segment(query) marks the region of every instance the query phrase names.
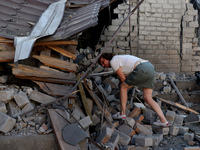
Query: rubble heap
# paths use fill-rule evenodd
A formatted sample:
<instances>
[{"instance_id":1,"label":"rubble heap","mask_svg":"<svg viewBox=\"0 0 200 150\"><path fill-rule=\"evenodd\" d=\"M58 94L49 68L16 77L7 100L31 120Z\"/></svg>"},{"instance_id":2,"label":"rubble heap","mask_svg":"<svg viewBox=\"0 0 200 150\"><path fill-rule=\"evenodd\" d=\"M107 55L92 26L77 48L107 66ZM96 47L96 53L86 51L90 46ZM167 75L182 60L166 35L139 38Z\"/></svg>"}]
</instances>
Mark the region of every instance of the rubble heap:
<instances>
[{"instance_id":1,"label":"rubble heap","mask_svg":"<svg viewBox=\"0 0 200 150\"><path fill-rule=\"evenodd\" d=\"M181 104L177 105L171 105L179 103L161 98L163 95L176 92L167 79L167 76L171 76L174 81L177 77L174 73L166 74L157 72L156 79L157 82L162 81L163 87L161 91L154 91L153 96L155 100L159 103L171 127L160 127L153 125L153 122L157 120L158 118L154 111L142 100L142 90L135 87L128 91L128 101L126 111L127 116L125 120L113 120L111 115L119 111L120 110L119 91L118 85L120 80L114 75L107 75L105 71L100 77L99 73L90 74L88 78L83 81L79 85L80 93L77 93L76 97L71 97L64 101L63 104L67 109L63 109L63 108L59 101L54 104L43 107L41 106L53 101L57 98L46 93L38 87L33 87L13 85L6 85L6 76L1 76L0 79L1 83L0 98L0 116L1 114L0 130L2 135L20 135L43 134L48 134L54 132L58 140L59 146L69 147L76 149L78 146L81 150L80 142L76 145L72 146L72 143L68 143L64 141L62 135L63 129L69 125L78 124L80 129L90 137L86 140L84 136L81 140L85 139L85 146L92 150L99 149L98 145L103 149L128 149L126 150L134 149L143 150L160 147L164 148L167 144L166 142L169 138L178 137L182 138L185 143L182 146L185 150L199 145L200 138L199 129L195 129L195 127L199 126L199 113L193 109L188 108ZM76 141L76 138L83 136L80 134L76 134L72 140ZM66 137L70 136L68 131L64 133ZM36 108L40 108L35 111L30 111Z\"/></svg>"}]
</instances>

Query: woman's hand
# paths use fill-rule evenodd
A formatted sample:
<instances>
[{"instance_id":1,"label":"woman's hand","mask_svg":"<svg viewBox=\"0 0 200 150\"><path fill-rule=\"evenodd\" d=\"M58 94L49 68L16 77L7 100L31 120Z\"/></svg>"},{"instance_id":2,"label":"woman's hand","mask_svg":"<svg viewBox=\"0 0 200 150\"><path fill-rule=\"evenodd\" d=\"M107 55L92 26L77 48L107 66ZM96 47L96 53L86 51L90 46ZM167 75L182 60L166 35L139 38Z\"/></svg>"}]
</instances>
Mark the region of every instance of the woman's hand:
<instances>
[{"instance_id":1,"label":"woman's hand","mask_svg":"<svg viewBox=\"0 0 200 150\"><path fill-rule=\"evenodd\" d=\"M116 73L120 79L121 82L124 82L126 78L126 77L123 72L121 67L119 67L116 72Z\"/></svg>"}]
</instances>

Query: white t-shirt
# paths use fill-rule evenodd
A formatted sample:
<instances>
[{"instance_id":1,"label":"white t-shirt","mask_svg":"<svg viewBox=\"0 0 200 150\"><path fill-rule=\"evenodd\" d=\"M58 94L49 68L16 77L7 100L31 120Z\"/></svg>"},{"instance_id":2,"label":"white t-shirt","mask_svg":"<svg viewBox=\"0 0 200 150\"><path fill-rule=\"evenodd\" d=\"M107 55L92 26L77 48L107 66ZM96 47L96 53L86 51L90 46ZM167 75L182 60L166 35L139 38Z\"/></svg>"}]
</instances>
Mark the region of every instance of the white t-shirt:
<instances>
[{"instance_id":1,"label":"white t-shirt","mask_svg":"<svg viewBox=\"0 0 200 150\"><path fill-rule=\"evenodd\" d=\"M115 55L110 62L110 64L114 71L117 71L119 67L121 67L124 74L124 75L128 75L133 71L135 63L141 58L135 57L137 56L127 55Z\"/></svg>"}]
</instances>

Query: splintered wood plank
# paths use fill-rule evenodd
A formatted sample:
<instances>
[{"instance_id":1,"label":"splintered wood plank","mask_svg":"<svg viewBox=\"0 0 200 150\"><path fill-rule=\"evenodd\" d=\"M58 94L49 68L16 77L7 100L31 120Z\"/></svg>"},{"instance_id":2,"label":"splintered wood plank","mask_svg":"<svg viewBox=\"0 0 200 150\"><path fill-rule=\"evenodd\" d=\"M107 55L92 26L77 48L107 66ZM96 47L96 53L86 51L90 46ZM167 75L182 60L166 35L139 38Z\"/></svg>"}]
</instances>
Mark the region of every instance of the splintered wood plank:
<instances>
[{"instance_id":1,"label":"splintered wood plank","mask_svg":"<svg viewBox=\"0 0 200 150\"><path fill-rule=\"evenodd\" d=\"M61 54L74 60L76 59L76 55L75 55L70 52L68 52L68 51L57 46L52 46L48 45L48 47L57 52Z\"/></svg>"},{"instance_id":2,"label":"splintered wood plank","mask_svg":"<svg viewBox=\"0 0 200 150\"><path fill-rule=\"evenodd\" d=\"M78 86L78 89L79 87L81 97L83 104L85 110L87 115L90 116L91 120L93 120L92 117L92 115L90 109L89 104L86 97L82 83L80 82ZM77 76L77 81L79 81L81 77L79 73Z\"/></svg>"},{"instance_id":3,"label":"splintered wood plank","mask_svg":"<svg viewBox=\"0 0 200 150\"><path fill-rule=\"evenodd\" d=\"M73 87L72 85L65 85L55 84L43 82L35 81L34 82L39 85L42 90L50 95L51 95L55 96L53 95L60 96L64 96L68 93L70 92ZM75 92L74 94L72 94L68 97L76 97L76 96Z\"/></svg>"},{"instance_id":4,"label":"splintered wood plank","mask_svg":"<svg viewBox=\"0 0 200 150\"><path fill-rule=\"evenodd\" d=\"M0 37L0 43L13 43L13 40L2 37Z\"/></svg>"},{"instance_id":5,"label":"splintered wood plank","mask_svg":"<svg viewBox=\"0 0 200 150\"><path fill-rule=\"evenodd\" d=\"M74 72L75 74L76 70L76 64L62 60L56 58L50 57L44 55L36 56L38 55L33 55L33 57L39 60L44 64L51 67L67 71L72 72Z\"/></svg>"},{"instance_id":6,"label":"splintered wood plank","mask_svg":"<svg viewBox=\"0 0 200 150\"><path fill-rule=\"evenodd\" d=\"M48 70L35 67L19 64L17 69L16 66L14 64L10 64L12 67L13 65L12 71L14 75L18 78L34 80L48 82L54 83L69 84L75 84L76 82L76 78L75 74L69 73L65 73L60 71Z\"/></svg>"},{"instance_id":7,"label":"splintered wood plank","mask_svg":"<svg viewBox=\"0 0 200 150\"><path fill-rule=\"evenodd\" d=\"M57 141L60 148L60 150L81 150L80 146L79 145L79 144L75 146L73 146L67 143L63 140L62 135L63 128L67 125L68 125L68 122L61 117L54 109L48 109L48 113L50 118L54 133L56 136Z\"/></svg>"},{"instance_id":8,"label":"splintered wood plank","mask_svg":"<svg viewBox=\"0 0 200 150\"><path fill-rule=\"evenodd\" d=\"M46 45L53 45L51 46L55 45L53 46L60 45L77 45L78 44L77 41L47 41L45 42L37 42L33 45L35 46Z\"/></svg>"},{"instance_id":9,"label":"splintered wood plank","mask_svg":"<svg viewBox=\"0 0 200 150\"><path fill-rule=\"evenodd\" d=\"M0 51L0 62L13 62L15 53L14 51Z\"/></svg>"}]
</instances>

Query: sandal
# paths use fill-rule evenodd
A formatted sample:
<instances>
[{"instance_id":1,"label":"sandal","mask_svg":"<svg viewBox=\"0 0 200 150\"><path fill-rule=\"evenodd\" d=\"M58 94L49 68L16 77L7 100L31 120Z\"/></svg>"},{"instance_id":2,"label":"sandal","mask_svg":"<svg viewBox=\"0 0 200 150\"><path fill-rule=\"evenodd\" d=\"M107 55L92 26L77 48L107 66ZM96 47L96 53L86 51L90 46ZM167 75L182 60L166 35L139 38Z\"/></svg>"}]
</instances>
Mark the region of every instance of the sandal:
<instances>
[{"instance_id":1,"label":"sandal","mask_svg":"<svg viewBox=\"0 0 200 150\"><path fill-rule=\"evenodd\" d=\"M125 120L126 119L126 115L120 115L120 112L117 113L113 115L112 116L113 119L120 119Z\"/></svg>"},{"instance_id":2,"label":"sandal","mask_svg":"<svg viewBox=\"0 0 200 150\"><path fill-rule=\"evenodd\" d=\"M168 122L163 123L159 120L156 122L154 122L154 125L166 127L170 125L169 124Z\"/></svg>"}]
</instances>

